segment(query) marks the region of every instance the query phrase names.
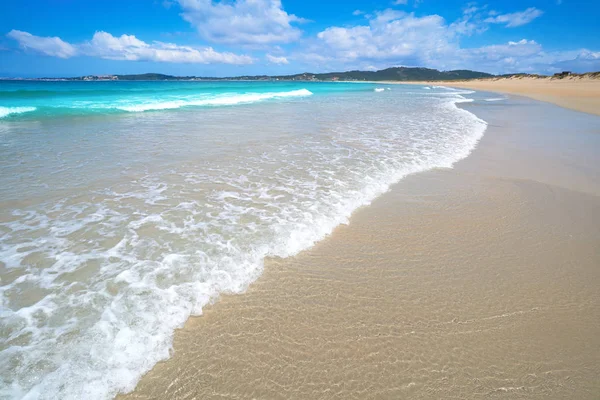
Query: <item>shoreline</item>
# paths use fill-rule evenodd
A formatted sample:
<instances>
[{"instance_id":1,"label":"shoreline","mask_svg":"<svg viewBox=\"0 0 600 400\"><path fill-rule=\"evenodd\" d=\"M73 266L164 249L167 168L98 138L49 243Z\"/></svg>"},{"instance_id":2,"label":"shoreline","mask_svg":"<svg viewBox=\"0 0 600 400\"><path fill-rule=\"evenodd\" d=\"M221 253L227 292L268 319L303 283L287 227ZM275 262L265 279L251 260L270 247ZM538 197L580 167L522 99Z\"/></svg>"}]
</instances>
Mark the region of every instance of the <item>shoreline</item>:
<instances>
[{"instance_id":1,"label":"shoreline","mask_svg":"<svg viewBox=\"0 0 600 400\"><path fill-rule=\"evenodd\" d=\"M134 392L118 398L132 399L204 397L209 398L255 397L260 398L427 398L450 394L463 398L477 398L502 394L512 398L527 395L531 398L591 398L600 388L593 378L600 373L600 305L595 244L600 238L600 188L594 156L600 145L597 135L597 118L518 98L505 104L463 106L489 122L488 130L475 150L452 169L432 170L407 177L367 207L360 208L352 217L350 225L338 227L332 235L295 257L268 260L263 275L241 296L224 296L200 317L190 318L183 329L176 332L173 358L159 364L142 379ZM572 124L579 129L564 139Z\"/></svg>"},{"instance_id":2,"label":"shoreline","mask_svg":"<svg viewBox=\"0 0 600 400\"><path fill-rule=\"evenodd\" d=\"M10 202L4 202L2 221L8 243L29 242L32 232L22 228L21 217L34 209L35 246L26 247L11 261L18 273L2 271L8 278L11 304L36 301L37 287L49 288L57 304L74 304L63 312L74 323L66 328L65 343L54 347L52 338L64 332L61 324L33 343L42 351L29 352L21 346L11 350L23 367L3 372L19 393L30 389L27 367L38 361L42 352L63 363L58 371L53 363L39 375L35 388L62 397L85 396L93 386L93 397L111 397L120 391L131 391L140 377L156 363L169 357L174 331L222 293L241 293L262 273L265 257L294 255L330 234L337 225L345 223L356 209L369 203L408 173L449 166L469 154L487 125L456 105L463 97L440 90L441 96L433 98L421 90L417 100L401 93L415 90L399 90L382 96L357 85L348 85L340 92L326 84L322 95L308 101L276 101L264 106L214 107L178 114L169 112L149 113L129 118L58 119L39 125L35 119L7 123L9 139L19 144L5 149L6 193ZM56 268L62 279L46 282L44 272L48 262L66 252L75 262L66 271ZM15 290L22 282L12 280L30 265L42 265L41 273L28 279L34 289ZM49 145L37 150L35 135L18 135L28 131L44 133ZM108 302L88 303L81 290L102 296ZM20 179L30 154L38 161L27 171L32 180ZM64 226L78 228L64 240L53 241ZM62 154L63 139L68 141L72 156L53 158L54 153ZM62 290L65 282L77 283L77 292ZM97 332L94 318L108 324L104 332ZM99 353L126 357L109 357L107 363L96 361ZM117 332L129 332L124 340L113 341ZM103 320L107 308L115 318ZM103 157L93 157L101 148ZM104 232L114 232L107 241ZM304 84L293 85L303 92ZM74 317L85 312L87 319ZM81 129L91 134L79 136ZM72 209L83 210L74 216ZM91 250L95 259L87 259ZM27 333L27 325L18 332Z\"/></svg>"},{"instance_id":3,"label":"shoreline","mask_svg":"<svg viewBox=\"0 0 600 400\"><path fill-rule=\"evenodd\" d=\"M555 79L549 78L513 77L511 78L499 78L462 81L448 81L400 82L387 81L380 83L390 84L431 85L470 89L480 91L484 91L523 96L536 100L554 104L569 109L600 116L600 79L580 78L571 78Z\"/></svg>"}]
</instances>

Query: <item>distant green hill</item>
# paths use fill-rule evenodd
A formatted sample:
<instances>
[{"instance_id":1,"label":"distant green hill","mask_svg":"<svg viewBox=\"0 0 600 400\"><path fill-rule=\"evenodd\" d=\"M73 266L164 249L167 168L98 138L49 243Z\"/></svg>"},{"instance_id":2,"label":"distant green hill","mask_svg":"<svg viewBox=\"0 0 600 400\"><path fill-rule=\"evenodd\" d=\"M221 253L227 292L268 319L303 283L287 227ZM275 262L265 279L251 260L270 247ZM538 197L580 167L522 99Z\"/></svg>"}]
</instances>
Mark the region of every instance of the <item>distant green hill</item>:
<instances>
[{"instance_id":1,"label":"distant green hill","mask_svg":"<svg viewBox=\"0 0 600 400\"><path fill-rule=\"evenodd\" d=\"M256 76L243 76L220 78L185 76L187 77L179 77L170 75L151 73L132 75L116 75L118 80L133 81L160 81L183 80L282 80L339 81L426 81L457 80L484 78L488 78L495 76L487 73L466 70L440 71L433 69L421 68L395 67L385 69L378 71L357 71L322 73L306 73L290 75L276 76L268 76L264 75ZM73 78L78 80L82 78Z\"/></svg>"},{"instance_id":2,"label":"distant green hill","mask_svg":"<svg viewBox=\"0 0 600 400\"><path fill-rule=\"evenodd\" d=\"M395 67L377 71L355 71L314 74L307 73L280 77L279 78L286 79L297 80L303 77L313 77L317 80L344 80L367 81L427 81L458 80L484 78L494 77L494 75L481 72L466 70L444 71L439 71L434 69L422 68Z\"/></svg>"},{"instance_id":3,"label":"distant green hill","mask_svg":"<svg viewBox=\"0 0 600 400\"><path fill-rule=\"evenodd\" d=\"M394 67L376 71L356 71L321 73L305 73L290 75L271 76L263 75L251 76L217 77L177 76L154 73L150 73L130 75L116 75L84 76L72 78L35 78L41 80L103 81L155 81L202 80L216 81L220 80L269 81L275 80L300 81L423 81L445 81L493 78L497 79L508 78L525 78L550 79L581 78L600 79L600 72L574 73L567 71L548 76L534 74L518 73L499 75L494 75L482 72L467 70L440 71L435 69L403 67Z\"/></svg>"},{"instance_id":4,"label":"distant green hill","mask_svg":"<svg viewBox=\"0 0 600 400\"><path fill-rule=\"evenodd\" d=\"M144 73L146 74L126 75L116 75L118 80L139 81L137 80L147 81L151 81L174 80L185 79L188 77L178 77L169 75L154 73Z\"/></svg>"}]
</instances>

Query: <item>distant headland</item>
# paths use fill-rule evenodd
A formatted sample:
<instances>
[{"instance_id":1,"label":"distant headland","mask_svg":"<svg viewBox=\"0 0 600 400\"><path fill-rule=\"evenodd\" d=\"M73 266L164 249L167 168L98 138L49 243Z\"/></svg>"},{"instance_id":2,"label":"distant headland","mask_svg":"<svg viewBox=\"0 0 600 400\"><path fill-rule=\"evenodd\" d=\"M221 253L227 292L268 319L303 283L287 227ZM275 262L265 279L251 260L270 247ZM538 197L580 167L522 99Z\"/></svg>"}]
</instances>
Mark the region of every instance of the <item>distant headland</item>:
<instances>
[{"instance_id":1,"label":"distant headland","mask_svg":"<svg viewBox=\"0 0 600 400\"><path fill-rule=\"evenodd\" d=\"M267 75L247 75L228 77L178 76L156 73L152 73L121 75L89 75L74 77L65 77L15 78L0 78L4 80L66 81L316 81L332 82L339 81L355 81L359 82L376 81L392 81L405 82L458 81L501 78L537 78L544 79L548 78L561 79L568 77L575 78L584 78L600 79L600 72L592 72L579 74L566 71L549 76L544 75L520 73L497 75L469 70L460 70L442 71L434 69L415 67L393 67L376 71L363 71L357 70L342 72L314 73L305 72L300 74L271 76Z\"/></svg>"}]
</instances>

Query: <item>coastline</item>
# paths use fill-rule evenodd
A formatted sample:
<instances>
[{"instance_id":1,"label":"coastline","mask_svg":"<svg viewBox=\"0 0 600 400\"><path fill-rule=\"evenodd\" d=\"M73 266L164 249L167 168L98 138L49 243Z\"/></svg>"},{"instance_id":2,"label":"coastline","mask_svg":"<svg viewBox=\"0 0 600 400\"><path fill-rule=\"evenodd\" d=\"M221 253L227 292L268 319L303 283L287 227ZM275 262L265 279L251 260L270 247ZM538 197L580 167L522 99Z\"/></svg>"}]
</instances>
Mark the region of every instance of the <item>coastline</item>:
<instances>
[{"instance_id":1,"label":"coastline","mask_svg":"<svg viewBox=\"0 0 600 400\"><path fill-rule=\"evenodd\" d=\"M555 79L549 78L514 77L508 78L479 79L462 81L438 81L416 82L384 82L388 84L396 83L418 85L433 85L493 92L524 96L540 101L551 103L569 109L596 115L600 115L600 79L580 78L571 78Z\"/></svg>"},{"instance_id":2,"label":"coastline","mask_svg":"<svg viewBox=\"0 0 600 400\"><path fill-rule=\"evenodd\" d=\"M600 147L597 118L526 100L512 99L505 104L470 104L464 107L489 122L490 127L474 152L451 169L438 169L410 176L353 216L350 225L338 227L331 236L295 257L269 260L263 274L243 296L225 296L175 334L174 357L158 365L142 379L133 393L119 398L356 398L441 397L479 398L502 395L511 398L592 398L600 389L595 379L600 372L600 299L596 289L599 282L597 244L600 239L600 187L598 166L594 159Z\"/></svg>"}]
</instances>

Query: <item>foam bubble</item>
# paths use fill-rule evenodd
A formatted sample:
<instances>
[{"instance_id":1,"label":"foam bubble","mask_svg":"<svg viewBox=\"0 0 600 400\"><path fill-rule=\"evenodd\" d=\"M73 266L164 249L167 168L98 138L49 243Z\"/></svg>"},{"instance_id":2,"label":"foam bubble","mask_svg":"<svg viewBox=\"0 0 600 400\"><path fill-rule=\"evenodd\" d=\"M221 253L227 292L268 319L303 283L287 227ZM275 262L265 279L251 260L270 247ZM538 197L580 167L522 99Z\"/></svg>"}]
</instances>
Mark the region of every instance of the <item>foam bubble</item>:
<instances>
[{"instance_id":1,"label":"foam bubble","mask_svg":"<svg viewBox=\"0 0 600 400\"><path fill-rule=\"evenodd\" d=\"M375 88L374 91L377 92L381 92L385 91L385 88Z\"/></svg>"},{"instance_id":2,"label":"foam bubble","mask_svg":"<svg viewBox=\"0 0 600 400\"><path fill-rule=\"evenodd\" d=\"M433 86L434 89L441 89L450 92L449 94L453 95L457 95L472 94L476 92L472 90L459 89L445 86L444 86Z\"/></svg>"}]
</instances>

